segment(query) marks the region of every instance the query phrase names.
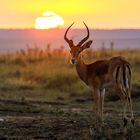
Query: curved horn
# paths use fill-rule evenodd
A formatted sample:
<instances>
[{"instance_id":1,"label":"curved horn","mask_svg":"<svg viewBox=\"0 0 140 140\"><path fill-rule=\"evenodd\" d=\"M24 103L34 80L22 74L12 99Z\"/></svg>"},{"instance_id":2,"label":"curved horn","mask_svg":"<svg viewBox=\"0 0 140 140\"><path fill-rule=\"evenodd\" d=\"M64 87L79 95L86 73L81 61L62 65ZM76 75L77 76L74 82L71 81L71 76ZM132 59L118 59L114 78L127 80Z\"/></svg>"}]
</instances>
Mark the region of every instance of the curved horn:
<instances>
[{"instance_id":1,"label":"curved horn","mask_svg":"<svg viewBox=\"0 0 140 140\"><path fill-rule=\"evenodd\" d=\"M86 24L84 23L86 22L83 22L87 30L87 36L78 43L78 46L81 46L89 37L89 30Z\"/></svg>"},{"instance_id":2,"label":"curved horn","mask_svg":"<svg viewBox=\"0 0 140 140\"><path fill-rule=\"evenodd\" d=\"M73 41L68 39L67 36L67 34L69 30L72 26L74 23L74 21L67 29L64 36L65 41L71 46L73 45Z\"/></svg>"}]
</instances>

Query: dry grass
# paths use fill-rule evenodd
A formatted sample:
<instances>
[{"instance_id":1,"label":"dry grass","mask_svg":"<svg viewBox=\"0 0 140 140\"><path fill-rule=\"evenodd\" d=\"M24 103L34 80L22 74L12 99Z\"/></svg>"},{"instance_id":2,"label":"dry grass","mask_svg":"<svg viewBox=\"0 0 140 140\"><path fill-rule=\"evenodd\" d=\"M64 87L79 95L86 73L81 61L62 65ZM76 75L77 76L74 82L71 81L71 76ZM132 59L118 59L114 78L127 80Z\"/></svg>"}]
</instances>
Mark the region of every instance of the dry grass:
<instances>
[{"instance_id":1,"label":"dry grass","mask_svg":"<svg viewBox=\"0 0 140 140\"><path fill-rule=\"evenodd\" d=\"M27 47L27 50L21 50L15 53L7 54L1 54L0 57L0 87L2 91L7 91L11 92L15 90L37 90L41 91L42 90L47 92L48 91L52 90L56 92L57 93L62 93L61 97L66 96L62 94L69 94L69 96L74 96L82 94L84 97L85 95L84 94L89 92L89 91L82 81L80 81L75 70L74 66L72 66L69 62L69 52L65 51L63 47L60 47L60 49L51 49L49 45L48 45L45 50L42 50L37 47L31 48ZM89 63L96 60L109 58L113 56L121 56L119 55L126 57L130 62L132 66L133 74L133 81L134 89L133 91L138 93L139 89L140 78L139 76L140 64L139 59L140 61L140 49L135 50L131 49L121 50L112 50L114 49L107 50L103 49L99 50L93 50L89 49L84 52L84 58L86 63Z\"/></svg>"}]
</instances>

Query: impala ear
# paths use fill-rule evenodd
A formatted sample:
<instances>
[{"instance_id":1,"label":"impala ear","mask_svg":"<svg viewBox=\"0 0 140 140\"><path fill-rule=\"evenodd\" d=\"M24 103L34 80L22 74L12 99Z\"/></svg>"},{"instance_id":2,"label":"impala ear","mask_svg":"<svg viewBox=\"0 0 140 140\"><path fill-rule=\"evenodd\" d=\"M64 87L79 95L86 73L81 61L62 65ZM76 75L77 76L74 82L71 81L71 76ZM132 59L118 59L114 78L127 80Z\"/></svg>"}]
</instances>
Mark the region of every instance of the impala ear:
<instances>
[{"instance_id":1,"label":"impala ear","mask_svg":"<svg viewBox=\"0 0 140 140\"><path fill-rule=\"evenodd\" d=\"M82 44L82 48L83 50L89 48L93 41L91 40L87 42L83 45Z\"/></svg>"}]
</instances>

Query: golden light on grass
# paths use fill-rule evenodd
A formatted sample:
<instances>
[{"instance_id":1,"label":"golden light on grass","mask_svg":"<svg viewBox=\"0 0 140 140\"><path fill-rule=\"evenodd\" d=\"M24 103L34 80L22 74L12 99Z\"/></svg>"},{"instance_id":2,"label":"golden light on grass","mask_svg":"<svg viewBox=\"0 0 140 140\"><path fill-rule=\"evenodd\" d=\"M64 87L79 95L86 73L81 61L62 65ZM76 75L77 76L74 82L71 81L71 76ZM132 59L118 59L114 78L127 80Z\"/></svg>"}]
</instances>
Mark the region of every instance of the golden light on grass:
<instances>
[{"instance_id":1,"label":"golden light on grass","mask_svg":"<svg viewBox=\"0 0 140 140\"><path fill-rule=\"evenodd\" d=\"M53 12L51 12L47 11L49 12L44 12L42 17L40 17L36 18L35 23L35 29L47 29L56 28L61 26L64 25L64 21L62 17L59 15Z\"/></svg>"}]
</instances>

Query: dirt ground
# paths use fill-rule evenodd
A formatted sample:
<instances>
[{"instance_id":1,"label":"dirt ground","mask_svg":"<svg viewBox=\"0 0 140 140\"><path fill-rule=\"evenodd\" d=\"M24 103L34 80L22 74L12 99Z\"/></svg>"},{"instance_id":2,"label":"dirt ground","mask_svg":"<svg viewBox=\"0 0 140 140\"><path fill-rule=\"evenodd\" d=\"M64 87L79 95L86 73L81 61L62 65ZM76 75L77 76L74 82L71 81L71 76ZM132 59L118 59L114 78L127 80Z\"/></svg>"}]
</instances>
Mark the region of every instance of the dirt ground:
<instances>
[{"instance_id":1,"label":"dirt ground","mask_svg":"<svg viewBox=\"0 0 140 140\"><path fill-rule=\"evenodd\" d=\"M105 110L105 125L100 131L95 128L95 115L92 109L92 102L84 103L77 102L69 104L65 104L60 102L38 102L34 101L30 102L25 102L7 101L1 100L0 103L0 140L113 140L140 140L140 112L137 110L135 110L135 114L136 122L134 127L129 126L125 132L123 128L123 123L120 109L116 109L107 106Z\"/></svg>"}]
</instances>

